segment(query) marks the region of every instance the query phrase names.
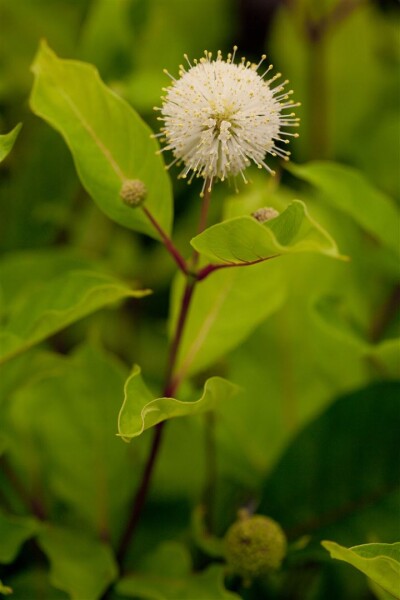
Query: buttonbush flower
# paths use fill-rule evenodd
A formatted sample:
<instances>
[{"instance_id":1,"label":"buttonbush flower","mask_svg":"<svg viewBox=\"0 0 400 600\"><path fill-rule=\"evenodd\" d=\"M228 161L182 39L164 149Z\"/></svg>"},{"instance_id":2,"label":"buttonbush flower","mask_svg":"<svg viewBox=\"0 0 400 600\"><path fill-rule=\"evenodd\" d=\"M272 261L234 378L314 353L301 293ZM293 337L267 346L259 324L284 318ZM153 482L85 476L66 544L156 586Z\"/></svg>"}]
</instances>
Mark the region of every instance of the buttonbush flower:
<instances>
[{"instance_id":1,"label":"buttonbush flower","mask_svg":"<svg viewBox=\"0 0 400 600\"><path fill-rule=\"evenodd\" d=\"M205 56L192 64L186 54L187 67L180 65L178 80L166 71L173 83L165 89L162 108L154 108L161 111L159 119L164 123L158 136L165 145L161 151L171 150L175 158L168 167L176 163L184 165L179 177L186 178L191 172L190 183L195 175L204 179L202 195L207 185L210 191L213 181L241 174L247 184L244 171L252 162L274 174L265 161L266 153L287 160L291 153L276 144L289 142L288 138L299 134L286 132L286 128L299 126L294 112L286 112L297 105L289 98L293 91L284 91L288 81L273 85L281 76L280 72L268 79L267 74L273 69L271 64L260 76L258 69L266 58L264 54L258 64L252 64L244 58L235 64L236 45L225 61L220 51L214 61L211 52L205 52Z\"/></svg>"}]
</instances>

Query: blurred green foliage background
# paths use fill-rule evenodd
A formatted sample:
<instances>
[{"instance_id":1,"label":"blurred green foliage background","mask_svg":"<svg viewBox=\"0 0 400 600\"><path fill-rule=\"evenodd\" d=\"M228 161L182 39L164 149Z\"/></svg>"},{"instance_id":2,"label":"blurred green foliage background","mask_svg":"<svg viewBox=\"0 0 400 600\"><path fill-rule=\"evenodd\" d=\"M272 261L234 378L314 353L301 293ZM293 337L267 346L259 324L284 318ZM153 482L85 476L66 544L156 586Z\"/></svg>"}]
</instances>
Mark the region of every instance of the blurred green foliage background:
<instances>
[{"instance_id":1,"label":"blurred green foliage background","mask_svg":"<svg viewBox=\"0 0 400 600\"><path fill-rule=\"evenodd\" d=\"M155 132L159 126L153 111L167 82L163 67L176 74L184 53L199 58L204 50L229 52L236 43L240 53L257 62L263 51L288 80L301 104L301 136L292 143L293 161L273 179L254 170L238 195L220 183L213 192L212 221L249 212L262 205L282 209L294 198L302 199L350 259L347 263L312 254L285 257L268 265L272 293L262 301L268 316L244 343L220 360L206 373L223 375L243 387L239 398L215 413L214 423L218 476L213 521L214 534L222 535L241 506L248 505L279 520L294 545L283 574L272 581L255 582L249 590L228 582L242 598L327 599L367 599L373 597L365 579L347 566L332 563L318 541L327 538L349 546L370 542L393 542L399 539L398 444L399 312L399 189L400 11L397 1L311 0L0 0L0 131L5 134L21 121L24 125L13 150L0 169L1 302L3 319L45 282L78 265L109 273L155 293L147 299L126 301L114 310L103 310L80 321L1 368L0 434L6 449L0 481L4 506L19 516L29 514L9 480L10 467L33 502L37 500L46 520L80 529L116 547L149 442L147 433L128 447L115 438L116 420L129 367L138 362L154 390L160 388L166 359L169 288L175 267L161 245L110 222L87 196L78 179L69 151L61 137L29 111L28 99L33 80L30 68L41 37L61 56L94 63L105 82L135 108ZM164 540L177 539L190 547L196 570L211 562L190 525L193 508L202 502L208 481L203 418L170 421L145 516L129 560L134 564ZM28 545L17 551L28 535L22 537L1 578L14 589L15 599L64 598L68 588L47 577L48 561L68 542L41 542L41 551ZM180 250L187 255L199 210L199 182L186 186L171 171L176 199L174 235ZM138 588L134 597L158 597ZM158 558L143 570L157 573ZM186 600L213 600L224 595L206 596ZM85 600L75 589L69 596ZM202 373L190 386L203 383ZM73 570L66 579L80 578ZM168 560L180 562L171 552ZM100 409L94 400L103 397ZM54 397L66 399L54 405Z\"/></svg>"}]
</instances>

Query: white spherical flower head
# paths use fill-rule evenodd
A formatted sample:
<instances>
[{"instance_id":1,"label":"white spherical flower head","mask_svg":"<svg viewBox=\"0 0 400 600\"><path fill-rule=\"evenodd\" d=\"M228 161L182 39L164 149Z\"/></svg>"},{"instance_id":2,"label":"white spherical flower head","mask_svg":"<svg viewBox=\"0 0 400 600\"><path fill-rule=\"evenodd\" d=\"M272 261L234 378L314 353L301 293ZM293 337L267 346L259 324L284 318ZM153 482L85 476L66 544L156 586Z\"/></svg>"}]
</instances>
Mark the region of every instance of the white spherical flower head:
<instances>
[{"instance_id":1,"label":"white spherical flower head","mask_svg":"<svg viewBox=\"0 0 400 600\"><path fill-rule=\"evenodd\" d=\"M195 60L193 66L185 54L188 67L180 66L179 80L171 76L172 84L167 88L163 103L159 119L165 123L158 136L166 144L162 150L171 150L175 158L169 167L176 163L185 165L179 176L185 179L191 171L190 183L195 175L204 178L202 194L207 187L210 191L213 181L241 174L245 182L244 170L252 163L274 174L264 160L267 153L288 160L290 153L276 145L277 142L288 143L288 136L298 136L281 129L298 126L299 119L292 113L284 112L296 105L289 98L293 91L283 91L287 81L273 87L273 83L281 76L280 72L268 80L264 77L273 69L271 64L261 76L257 71L265 59L265 54L257 65L246 62L245 57L239 63L235 63L236 46L232 55L228 54L226 61L222 59L222 53L218 52L216 59L212 61L212 54L207 51L200 61Z\"/></svg>"}]
</instances>

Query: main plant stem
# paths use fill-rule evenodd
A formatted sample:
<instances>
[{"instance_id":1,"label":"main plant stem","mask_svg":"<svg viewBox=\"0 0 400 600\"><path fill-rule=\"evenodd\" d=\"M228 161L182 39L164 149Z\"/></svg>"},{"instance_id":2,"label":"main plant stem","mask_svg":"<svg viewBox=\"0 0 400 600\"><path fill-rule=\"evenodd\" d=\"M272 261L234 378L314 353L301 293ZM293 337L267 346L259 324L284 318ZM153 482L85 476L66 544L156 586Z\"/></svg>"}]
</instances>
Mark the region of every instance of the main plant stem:
<instances>
[{"instance_id":1,"label":"main plant stem","mask_svg":"<svg viewBox=\"0 0 400 600\"><path fill-rule=\"evenodd\" d=\"M194 290L198 280L187 272L186 263L175 250L169 239L161 235L168 251L173 255L178 265L185 275L186 283L183 294L174 336L170 347L165 384L163 390L163 397L170 397L175 394L181 382L181 378L174 376L176 362ZM161 422L155 428L152 442L139 487L135 496L131 513L117 552L118 563L122 565L129 547L138 525L147 496L159 451L162 439L165 422ZM211 194L206 181L206 189L202 206L199 224L198 233L204 230L206 226ZM152 215L145 213L159 233L164 234ZM192 261L195 266L199 257L194 253Z\"/></svg>"}]
</instances>

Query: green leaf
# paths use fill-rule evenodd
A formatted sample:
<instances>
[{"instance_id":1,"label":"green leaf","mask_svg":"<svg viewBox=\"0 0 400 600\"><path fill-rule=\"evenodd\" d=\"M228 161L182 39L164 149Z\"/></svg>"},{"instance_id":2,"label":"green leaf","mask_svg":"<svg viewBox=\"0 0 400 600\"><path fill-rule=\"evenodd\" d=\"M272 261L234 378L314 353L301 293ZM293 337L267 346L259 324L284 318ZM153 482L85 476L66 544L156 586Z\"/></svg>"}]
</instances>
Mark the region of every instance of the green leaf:
<instances>
[{"instance_id":1,"label":"green leaf","mask_svg":"<svg viewBox=\"0 0 400 600\"><path fill-rule=\"evenodd\" d=\"M224 574L224 566L213 564L201 573L192 573L190 555L184 546L175 542L165 542L155 552L144 560L137 573L123 577L116 586L117 593L128 596L132 596L149 600L186 600L190 599L225 600L240 600L236 594L226 591L223 584Z\"/></svg>"},{"instance_id":2,"label":"green leaf","mask_svg":"<svg viewBox=\"0 0 400 600\"><path fill-rule=\"evenodd\" d=\"M22 517L7 515L0 511L0 563L10 563L14 561L23 543L34 536L40 528L40 523L35 519L28 517Z\"/></svg>"},{"instance_id":3,"label":"green leaf","mask_svg":"<svg viewBox=\"0 0 400 600\"><path fill-rule=\"evenodd\" d=\"M0 162L2 162L10 152L12 149L20 131L22 127L22 123L20 123L12 129L8 134L0 134Z\"/></svg>"},{"instance_id":4,"label":"green leaf","mask_svg":"<svg viewBox=\"0 0 400 600\"><path fill-rule=\"evenodd\" d=\"M396 598L400 598L400 543L388 544L373 543L346 548L334 542L328 541L323 541L322 545L330 554L332 558L346 562L352 565L385 590Z\"/></svg>"},{"instance_id":5,"label":"green leaf","mask_svg":"<svg viewBox=\"0 0 400 600\"><path fill-rule=\"evenodd\" d=\"M84 186L103 212L114 221L131 229L145 233L159 239L159 235L155 230L141 208L134 209L125 205L119 195L124 180L138 179L144 182L148 191L145 206L165 231L170 232L172 219L172 199L169 179L160 156L156 155L158 144L150 137L151 131L130 106L107 87L101 80L96 69L91 65L76 61L59 59L43 41L32 68L35 75L35 81L30 100L32 110L60 132L71 150L79 176Z\"/></svg>"},{"instance_id":6,"label":"green leaf","mask_svg":"<svg viewBox=\"0 0 400 600\"><path fill-rule=\"evenodd\" d=\"M282 278L281 266L274 261L243 268L231 268L223 269L212 274L199 284L195 289L178 356L177 369L182 375L193 374L206 368L235 347L249 335L253 329L280 307L285 297L285 290ZM183 277L178 275L173 286L170 321L170 332L174 330L178 316L184 285Z\"/></svg>"},{"instance_id":7,"label":"green leaf","mask_svg":"<svg viewBox=\"0 0 400 600\"><path fill-rule=\"evenodd\" d=\"M76 532L59 527L48 525L39 535L37 539L39 545L50 561L50 582L55 587L68 593L72 600L97 600L116 578L118 571L111 549L107 545L80 532Z\"/></svg>"},{"instance_id":8,"label":"green leaf","mask_svg":"<svg viewBox=\"0 0 400 600\"><path fill-rule=\"evenodd\" d=\"M13 589L11 587L7 586L4 585L0 579L0 594L5 595L9 595L13 593Z\"/></svg>"},{"instance_id":9,"label":"green leaf","mask_svg":"<svg viewBox=\"0 0 400 600\"><path fill-rule=\"evenodd\" d=\"M287 168L291 173L316 187L323 200L353 218L359 226L375 238L384 246L390 248L398 257L400 252L398 228L399 212L392 200L372 184L358 171L350 167L331 162L316 161L303 165L290 164Z\"/></svg>"},{"instance_id":10,"label":"green leaf","mask_svg":"<svg viewBox=\"0 0 400 600\"><path fill-rule=\"evenodd\" d=\"M136 365L133 370L125 385L125 396L118 420L118 427L119 435L126 441L141 434L147 429L163 421L168 419L202 413L213 409L216 403L222 402L230 399L238 390L237 386L219 377L212 377L206 381L201 398L196 401L186 402L167 397L154 399L153 394L149 391L142 378L140 367Z\"/></svg>"},{"instance_id":11,"label":"green leaf","mask_svg":"<svg viewBox=\"0 0 400 600\"><path fill-rule=\"evenodd\" d=\"M38 599L43 600L68 600L68 595L50 585L48 578L48 573L42 565L30 568L26 568L17 572L8 578L8 582L12 588L13 592L12 600Z\"/></svg>"},{"instance_id":12,"label":"green leaf","mask_svg":"<svg viewBox=\"0 0 400 600\"><path fill-rule=\"evenodd\" d=\"M387 382L374 385L339 399L297 435L279 461L265 484L260 509L279 521L292 539L311 534L315 541L335 536L340 543L349 544L355 539L362 541L372 539L394 542L400 535L398 517L399 487L397 453L400 424L399 398L400 384L396 382Z\"/></svg>"},{"instance_id":13,"label":"green leaf","mask_svg":"<svg viewBox=\"0 0 400 600\"><path fill-rule=\"evenodd\" d=\"M10 414L4 425L9 435L9 461L18 469L21 478L30 488L48 492L52 501L60 502L90 528L98 536L116 541L120 534L121 516L126 513L140 471L141 453L130 454L127 447L116 436L116 424L127 372L113 357L91 346L83 346L70 357L61 359L39 372L12 396Z\"/></svg>"},{"instance_id":14,"label":"green leaf","mask_svg":"<svg viewBox=\"0 0 400 600\"><path fill-rule=\"evenodd\" d=\"M235 263L244 263L262 260L276 255L294 252L317 252L336 258L340 257L335 242L324 229L309 216L305 205L302 201L294 200L284 212L274 219L261 223L251 216L237 217L212 226L191 240L192 246L200 253L218 262Z\"/></svg>"},{"instance_id":15,"label":"green leaf","mask_svg":"<svg viewBox=\"0 0 400 600\"><path fill-rule=\"evenodd\" d=\"M53 279L31 294L26 295L23 301L19 303L6 324L0 332L0 363L4 362L25 351L70 324L105 306L127 297L142 297L148 294L148 290L132 290L125 284L105 274L87 271L71 271Z\"/></svg>"}]
</instances>

